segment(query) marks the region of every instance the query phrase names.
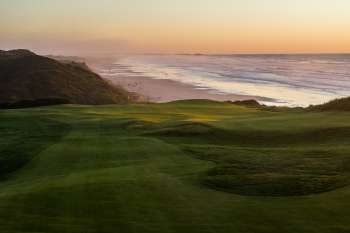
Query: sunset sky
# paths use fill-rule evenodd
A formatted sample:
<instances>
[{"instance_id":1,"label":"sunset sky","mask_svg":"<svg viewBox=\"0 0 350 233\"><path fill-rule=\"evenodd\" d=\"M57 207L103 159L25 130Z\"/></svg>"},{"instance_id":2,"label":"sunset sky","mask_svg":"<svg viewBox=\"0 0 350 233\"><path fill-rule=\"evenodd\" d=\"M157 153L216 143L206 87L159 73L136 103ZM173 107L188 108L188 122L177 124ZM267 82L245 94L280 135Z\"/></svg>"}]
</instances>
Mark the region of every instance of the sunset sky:
<instances>
[{"instance_id":1,"label":"sunset sky","mask_svg":"<svg viewBox=\"0 0 350 233\"><path fill-rule=\"evenodd\" d=\"M0 0L0 49L23 48L28 48L40 53L73 54L136 53L140 52L169 53L320 53L341 53L350 52L350 0L344 0L73 0Z\"/></svg>"}]
</instances>

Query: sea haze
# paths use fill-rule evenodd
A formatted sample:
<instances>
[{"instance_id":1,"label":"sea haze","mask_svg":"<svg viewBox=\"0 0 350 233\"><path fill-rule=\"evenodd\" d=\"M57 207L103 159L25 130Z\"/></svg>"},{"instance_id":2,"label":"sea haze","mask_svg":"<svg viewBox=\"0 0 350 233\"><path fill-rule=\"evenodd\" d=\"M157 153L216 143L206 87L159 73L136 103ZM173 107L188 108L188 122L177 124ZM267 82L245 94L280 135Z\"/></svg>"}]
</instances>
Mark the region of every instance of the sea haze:
<instances>
[{"instance_id":1,"label":"sea haze","mask_svg":"<svg viewBox=\"0 0 350 233\"><path fill-rule=\"evenodd\" d=\"M99 71L104 75L127 74L143 76L156 79L169 79L192 85L196 88L202 89L206 89L212 92L224 94L239 94L264 97L276 100L261 102L268 105L293 106L304 106L320 104L336 98L345 97L350 96L350 55L140 55L124 57L119 59L106 70Z\"/></svg>"}]
</instances>

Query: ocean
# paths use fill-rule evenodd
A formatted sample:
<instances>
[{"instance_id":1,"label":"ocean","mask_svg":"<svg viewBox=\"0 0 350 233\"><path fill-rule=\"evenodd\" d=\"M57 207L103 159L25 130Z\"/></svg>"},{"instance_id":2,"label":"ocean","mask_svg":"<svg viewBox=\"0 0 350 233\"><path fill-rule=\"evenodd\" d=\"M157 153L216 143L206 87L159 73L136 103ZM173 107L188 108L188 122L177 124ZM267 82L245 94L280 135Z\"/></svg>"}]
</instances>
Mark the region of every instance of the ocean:
<instances>
[{"instance_id":1,"label":"ocean","mask_svg":"<svg viewBox=\"0 0 350 233\"><path fill-rule=\"evenodd\" d=\"M129 75L131 74L157 79L168 79L177 81L194 86L195 88L202 89L221 94L235 94L264 97L269 98L261 103L268 105L289 106L302 106L302 107L324 103L333 99L350 96L350 55L138 55L119 58L108 71L105 71L105 75L124 72Z\"/></svg>"}]
</instances>

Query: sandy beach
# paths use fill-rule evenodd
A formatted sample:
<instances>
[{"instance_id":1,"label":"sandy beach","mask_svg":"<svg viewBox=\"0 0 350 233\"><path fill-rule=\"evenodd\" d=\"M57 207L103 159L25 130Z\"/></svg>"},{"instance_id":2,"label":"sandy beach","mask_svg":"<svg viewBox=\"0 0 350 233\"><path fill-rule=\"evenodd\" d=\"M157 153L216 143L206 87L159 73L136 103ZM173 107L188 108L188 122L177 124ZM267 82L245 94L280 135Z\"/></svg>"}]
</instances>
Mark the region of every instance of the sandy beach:
<instances>
[{"instance_id":1,"label":"sandy beach","mask_svg":"<svg viewBox=\"0 0 350 233\"><path fill-rule=\"evenodd\" d=\"M214 93L214 91L203 89L198 89L190 85L184 84L176 81L163 79L153 79L148 77L138 76L127 76L123 77L117 76L110 77L108 76L103 77L112 83L112 84L116 85L121 86L131 92L139 93L147 101L160 103L173 101L177 100L194 99L207 99L221 101L232 101L252 99L261 100L264 98L259 97L251 96L228 94Z\"/></svg>"},{"instance_id":2,"label":"sandy beach","mask_svg":"<svg viewBox=\"0 0 350 233\"><path fill-rule=\"evenodd\" d=\"M268 98L256 96L221 93L214 90L208 89L201 89L195 86L172 80L166 79L156 79L134 73L126 67L120 74L106 75L102 74L100 69L106 69L106 60L93 60L91 59L86 61L93 71L101 75L101 77L105 79L114 85L120 86L127 90L138 94L141 96L141 100L146 101L160 103L169 102L178 100L195 99L208 99L218 101L228 101L249 100L253 99L263 101L274 101Z\"/></svg>"}]
</instances>

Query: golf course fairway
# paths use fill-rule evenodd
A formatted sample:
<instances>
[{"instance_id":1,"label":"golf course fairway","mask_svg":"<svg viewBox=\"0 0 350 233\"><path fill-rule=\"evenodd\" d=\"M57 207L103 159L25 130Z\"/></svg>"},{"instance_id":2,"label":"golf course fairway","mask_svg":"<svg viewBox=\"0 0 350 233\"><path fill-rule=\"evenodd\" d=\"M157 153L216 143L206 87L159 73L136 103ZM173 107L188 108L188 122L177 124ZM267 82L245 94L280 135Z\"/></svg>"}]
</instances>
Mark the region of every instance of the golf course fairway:
<instances>
[{"instance_id":1,"label":"golf course fairway","mask_svg":"<svg viewBox=\"0 0 350 233\"><path fill-rule=\"evenodd\" d=\"M141 104L98 106L67 105L24 109L0 110L0 233L157 233L207 233L341 233L350 231L350 112L327 112L300 110L285 110L277 111L249 108L228 103L194 100L160 104Z\"/></svg>"}]
</instances>

